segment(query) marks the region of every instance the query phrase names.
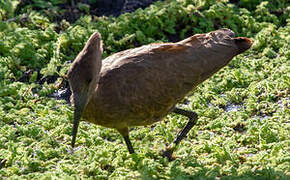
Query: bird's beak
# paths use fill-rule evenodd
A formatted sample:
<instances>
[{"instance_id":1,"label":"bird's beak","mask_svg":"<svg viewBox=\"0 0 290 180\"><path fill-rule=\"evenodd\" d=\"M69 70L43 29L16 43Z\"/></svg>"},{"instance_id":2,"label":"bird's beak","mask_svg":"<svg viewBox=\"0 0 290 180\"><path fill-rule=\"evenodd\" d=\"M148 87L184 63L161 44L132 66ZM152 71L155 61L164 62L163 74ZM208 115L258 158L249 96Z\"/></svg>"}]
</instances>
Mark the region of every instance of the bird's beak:
<instances>
[{"instance_id":1,"label":"bird's beak","mask_svg":"<svg viewBox=\"0 0 290 180\"><path fill-rule=\"evenodd\" d=\"M78 129L79 123L80 120L85 106L86 106L87 102L87 95L79 96L79 94L75 93L73 95L75 109L74 110L74 120L73 124L72 139L72 144L71 144L73 148L74 148L76 137Z\"/></svg>"},{"instance_id":2,"label":"bird's beak","mask_svg":"<svg viewBox=\"0 0 290 180\"><path fill-rule=\"evenodd\" d=\"M242 53L248 49L252 46L253 42L251 39L244 37L236 37L238 38L234 38L235 42L236 46L237 44L238 50L238 54Z\"/></svg>"}]
</instances>

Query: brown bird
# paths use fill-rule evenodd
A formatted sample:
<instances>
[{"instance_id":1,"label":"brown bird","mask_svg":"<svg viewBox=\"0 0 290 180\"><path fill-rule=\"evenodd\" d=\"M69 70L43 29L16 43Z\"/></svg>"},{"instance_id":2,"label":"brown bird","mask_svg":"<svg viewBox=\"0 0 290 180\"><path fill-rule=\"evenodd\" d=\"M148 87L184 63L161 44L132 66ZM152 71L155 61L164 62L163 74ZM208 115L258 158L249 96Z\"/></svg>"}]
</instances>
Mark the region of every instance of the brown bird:
<instances>
[{"instance_id":1,"label":"brown bird","mask_svg":"<svg viewBox=\"0 0 290 180\"><path fill-rule=\"evenodd\" d=\"M172 112L183 115L189 118L188 123L179 134L174 142L174 147L182 140L197 121L197 114L194 112L174 107L180 101L199 84L211 76L220 69L229 63L233 57L245 51L250 48L252 44L252 40L244 37L234 37L234 32L228 29L222 29L205 34L198 34L176 43L154 43L116 53L108 57L102 61L102 45L100 33L95 33L91 36L83 49L76 58L71 67L68 73L68 79L72 93L71 100L74 105L74 120L72 146L74 147L78 127L80 119L102 126L116 129L124 138L128 149L130 153L135 153L129 138L129 127L149 125L162 120L167 114ZM164 154L170 159L174 148L169 148Z\"/></svg>"}]
</instances>

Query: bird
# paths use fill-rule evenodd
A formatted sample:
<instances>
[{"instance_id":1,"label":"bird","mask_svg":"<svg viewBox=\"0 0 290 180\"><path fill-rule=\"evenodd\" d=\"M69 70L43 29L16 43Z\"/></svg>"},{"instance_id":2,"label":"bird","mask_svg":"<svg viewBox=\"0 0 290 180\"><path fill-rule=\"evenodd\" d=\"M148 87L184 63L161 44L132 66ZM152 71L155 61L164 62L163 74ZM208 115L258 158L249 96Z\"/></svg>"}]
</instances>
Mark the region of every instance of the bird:
<instances>
[{"instance_id":1,"label":"bird","mask_svg":"<svg viewBox=\"0 0 290 180\"><path fill-rule=\"evenodd\" d=\"M103 46L101 36L98 32L92 34L81 51L74 60L67 74L68 81L72 92L71 101L74 106L74 115L72 135L72 147L75 146L76 137L80 120L82 120L105 127L116 129L122 136L131 155L135 152L129 137L129 128L136 126L144 126L153 124L162 120L167 114L172 113L183 115L189 119L186 125L180 132L174 141L173 146L169 147L164 151L163 155L169 159L173 158L172 153L175 148L197 122L198 116L194 111L184 110L175 106L181 101L200 84L226 65L237 55L242 53L251 47L253 42L250 38L244 37L235 37L235 33L229 29L224 28L203 34L197 34L175 43L154 43L135 48L125 50L114 54L102 60Z\"/></svg>"}]
</instances>

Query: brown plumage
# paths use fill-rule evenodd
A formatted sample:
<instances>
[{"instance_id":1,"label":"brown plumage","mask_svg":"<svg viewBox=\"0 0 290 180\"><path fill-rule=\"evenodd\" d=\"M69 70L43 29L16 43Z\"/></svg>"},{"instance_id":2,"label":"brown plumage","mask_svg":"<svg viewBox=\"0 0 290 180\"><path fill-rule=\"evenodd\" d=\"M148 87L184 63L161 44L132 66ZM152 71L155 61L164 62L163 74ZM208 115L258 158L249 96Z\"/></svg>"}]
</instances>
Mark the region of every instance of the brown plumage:
<instances>
[{"instance_id":1,"label":"brown plumage","mask_svg":"<svg viewBox=\"0 0 290 180\"><path fill-rule=\"evenodd\" d=\"M176 140L174 144L178 144L196 122L197 116L194 112L186 111L174 107L179 102L191 91L199 84L230 62L233 57L243 52L251 47L252 43L250 39L242 37L234 38L234 33L228 29L223 29L204 34L198 34L176 43L156 43L147 45L113 54L105 59L101 63L102 46L100 34L95 33L91 36L83 50L80 52L68 73L68 78L72 92L72 99L75 107L74 116L74 125L72 146L74 146L77 129L80 118L91 123L118 130L124 138L130 153L134 151L129 139L129 134L128 127L137 126L149 125L159 121L169 113L172 112L187 116L190 120Z\"/></svg>"}]
</instances>

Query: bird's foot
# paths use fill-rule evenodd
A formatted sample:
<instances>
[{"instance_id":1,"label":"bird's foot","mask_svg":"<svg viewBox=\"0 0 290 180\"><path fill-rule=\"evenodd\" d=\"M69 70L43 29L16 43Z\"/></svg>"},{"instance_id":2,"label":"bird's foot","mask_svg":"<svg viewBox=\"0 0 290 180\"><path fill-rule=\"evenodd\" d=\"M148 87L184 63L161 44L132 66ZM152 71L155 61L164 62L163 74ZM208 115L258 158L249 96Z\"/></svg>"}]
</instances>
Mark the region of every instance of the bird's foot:
<instances>
[{"instance_id":1,"label":"bird's foot","mask_svg":"<svg viewBox=\"0 0 290 180\"><path fill-rule=\"evenodd\" d=\"M168 147L165 149L166 150L162 152L162 156L165 157L170 161L172 161L176 159L175 155L173 155L174 148L170 147Z\"/></svg>"}]
</instances>

